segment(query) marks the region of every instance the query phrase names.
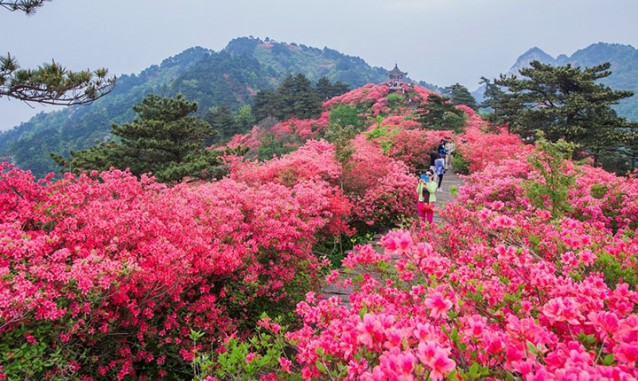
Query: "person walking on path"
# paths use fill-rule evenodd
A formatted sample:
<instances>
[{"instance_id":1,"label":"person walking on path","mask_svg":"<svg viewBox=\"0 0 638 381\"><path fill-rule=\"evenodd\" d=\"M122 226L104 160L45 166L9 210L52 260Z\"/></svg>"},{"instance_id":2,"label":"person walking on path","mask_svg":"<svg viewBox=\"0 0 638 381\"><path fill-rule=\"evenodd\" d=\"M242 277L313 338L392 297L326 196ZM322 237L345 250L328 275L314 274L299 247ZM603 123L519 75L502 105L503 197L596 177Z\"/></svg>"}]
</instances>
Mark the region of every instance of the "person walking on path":
<instances>
[{"instance_id":1,"label":"person walking on path","mask_svg":"<svg viewBox=\"0 0 638 381\"><path fill-rule=\"evenodd\" d=\"M436 160L438 156L438 152L437 148L433 148L429 156L430 156L430 165L429 163L430 169L434 170L435 164L435 160Z\"/></svg>"},{"instance_id":2,"label":"person walking on path","mask_svg":"<svg viewBox=\"0 0 638 381\"><path fill-rule=\"evenodd\" d=\"M445 164L446 164L445 168L448 169L452 168L452 163L453 157L456 147L454 141L453 142L449 137L444 146L447 153L445 159Z\"/></svg>"},{"instance_id":3,"label":"person walking on path","mask_svg":"<svg viewBox=\"0 0 638 381\"><path fill-rule=\"evenodd\" d=\"M445 166L445 160L443 156L439 155L439 156L435 161L435 167L434 172L437 174L438 178L438 185L437 189L440 190L442 182L443 176L444 175L446 171Z\"/></svg>"},{"instance_id":4,"label":"person walking on path","mask_svg":"<svg viewBox=\"0 0 638 381\"><path fill-rule=\"evenodd\" d=\"M434 179L434 173L429 169L425 174L421 175L416 189L418 196L418 205L419 221L426 221L430 224L433 224L434 208L436 200L435 191L436 193L437 185Z\"/></svg>"}]
</instances>

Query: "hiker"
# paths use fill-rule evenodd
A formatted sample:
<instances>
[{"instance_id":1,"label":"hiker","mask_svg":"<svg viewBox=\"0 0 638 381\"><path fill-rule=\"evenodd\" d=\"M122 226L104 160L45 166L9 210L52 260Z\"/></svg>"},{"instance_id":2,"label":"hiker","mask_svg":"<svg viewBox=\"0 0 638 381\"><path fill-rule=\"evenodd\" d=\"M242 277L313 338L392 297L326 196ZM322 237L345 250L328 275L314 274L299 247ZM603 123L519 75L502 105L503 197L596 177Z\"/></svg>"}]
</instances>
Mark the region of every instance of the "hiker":
<instances>
[{"instance_id":1,"label":"hiker","mask_svg":"<svg viewBox=\"0 0 638 381\"><path fill-rule=\"evenodd\" d=\"M434 177L434 172L431 170L427 170L426 173L421 175L416 189L418 196L418 207L419 221L426 221L431 225L433 222L434 207L436 200L435 194L437 187Z\"/></svg>"},{"instance_id":2,"label":"hiker","mask_svg":"<svg viewBox=\"0 0 638 381\"><path fill-rule=\"evenodd\" d=\"M445 158L445 166L446 170L452 168L452 164L453 156L454 153L456 148L455 144L452 140L448 138L444 146L447 153L446 157Z\"/></svg>"},{"instance_id":3,"label":"hiker","mask_svg":"<svg viewBox=\"0 0 638 381\"><path fill-rule=\"evenodd\" d=\"M442 139L437 149L437 153L442 156L445 157L446 154L447 156L447 151L445 146L446 144L446 139Z\"/></svg>"},{"instance_id":4,"label":"hiker","mask_svg":"<svg viewBox=\"0 0 638 381\"><path fill-rule=\"evenodd\" d=\"M443 156L439 154L439 155L435 161L435 167L434 172L437 174L438 178L438 185L437 190L441 191L440 190L442 182L443 176L444 175L446 171L445 166L445 161L444 156Z\"/></svg>"},{"instance_id":5,"label":"hiker","mask_svg":"<svg viewBox=\"0 0 638 381\"><path fill-rule=\"evenodd\" d=\"M435 166L435 160L437 159L438 153L437 149L435 147L431 152L429 156L430 156L430 165L429 163L430 169L434 170Z\"/></svg>"}]
</instances>

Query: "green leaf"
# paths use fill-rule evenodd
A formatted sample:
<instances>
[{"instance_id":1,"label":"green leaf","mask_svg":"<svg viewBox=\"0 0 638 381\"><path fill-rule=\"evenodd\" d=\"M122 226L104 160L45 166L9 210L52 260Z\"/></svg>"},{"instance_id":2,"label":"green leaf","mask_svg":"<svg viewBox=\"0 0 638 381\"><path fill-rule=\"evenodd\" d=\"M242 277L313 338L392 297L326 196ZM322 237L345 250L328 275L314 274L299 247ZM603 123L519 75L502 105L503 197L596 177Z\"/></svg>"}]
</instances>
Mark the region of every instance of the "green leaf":
<instances>
[{"instance_id":1,"label":"green leaf","mask_svg":"<svg viewBox=\"0 0 638 381\"><path fill-rule=\"evenodd\" d=\"M320 372L325 373L327 372L327 370L326 366L322 363L320 359L317 359L315 365Z\"/></svg>"},{"instance_id":2,"label":"green leaf","mask_svg":"<svg viewBox=\"0 0 638 381\"><path fill-rule=\"evenodd\" d=\"M603 364L607 366L610 366L614 364L615 360L614 355L610 353L611 354L608 354L603 357Z\"/></svg>"}]
</instances>

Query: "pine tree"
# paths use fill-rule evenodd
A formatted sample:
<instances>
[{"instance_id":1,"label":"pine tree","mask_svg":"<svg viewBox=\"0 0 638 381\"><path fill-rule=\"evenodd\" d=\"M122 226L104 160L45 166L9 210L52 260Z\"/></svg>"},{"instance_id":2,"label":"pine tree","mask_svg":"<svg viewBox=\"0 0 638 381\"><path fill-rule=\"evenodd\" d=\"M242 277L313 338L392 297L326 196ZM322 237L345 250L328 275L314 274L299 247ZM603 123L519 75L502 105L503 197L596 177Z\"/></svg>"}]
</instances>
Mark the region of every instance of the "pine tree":
<instances>
[{"instance_id":1,"label":"pine tree","mask_svg":"<svg viewBox=\"0 0 638 381\"><path fill-rule=\"evenodd\" d=\"M315 91L317 95L321 101L325 101L349 91L348 86L340 81L333 83L325 76L320 78L315 86Z\"/></svg>"},{"instance_id":2,"label":"pine tree","mask_svg":"<svg viewBox=\"0 0 638 381\"><path fill-rule=\"evenodd\" d=\"M450 102L454 105L464 105L469 107L473 109L473 110L477 110L478 106L477 105L476 100L466 87L458 83L444 88L443 94L450 98Z\"/></svg>"},{"instance_id":3,"label":"pine tree","mask_svg":"<svg viewBox=\"0 0 638 381\"><path fill-rule=\"evenodd\" d=\"M623 118L619 117L611 107L620 100L634 95L631 91L620 91L614 90L596 81L611 75L609 63L583 69L569 65L555 67L534 60L529 67L520 70L521 77L502 75L491 83L484 79L487 85L485 106L492 108L496 116L495 120L508 123L512 131L527 136L533 135L534 131L542 131L548 140L555 142L560 139L575 143L590 153L596 162L604 150L617 150L628 142L628 132L634 128Z\"/></svg>"},{"instance_id":4,"label":"pine tree","mask_svg":"<svg viewBox=\"0 0 638 381\"><path fill-rule=\"evenodd\" d=\"M132 123L112 126L112 134L119 137L119 141L108 142L85 150L72 152L70 160L54 155L54 160L70 171L93 170L105 170L112 166L119 169L129 168L134 175L152 173L159 181L168 182L179 181L186 176L206 178L218 175L219 154L205 149L203 142L215 134L209 123L191 115L197 111L197 104L189 102L180 95L173 98L163 98L150 94L132 109L138 114Z\"/></svg>"},{"instance_id":5,"label":"pine tree","mask_svg":"<svg viewBox=\"0 0 638 381\"><path fill-rule=\"evenodd\" d=\"M449 98L433 93L427 97L427 103L417 108L417 112L419 116L419 120L425 128L437 130L451 130L456 132L460 132L464 125L466 116L463 111L458 109L450 102Z\"/></svg>"},{"instance_id":6,"label":"pine tree","mask_svg":"<svg viewBox=\"0 0 638 381\"><path fill-rule=\"evenodd\" d=\"M88 103L110 92L115 82L115 78L107 78L107 69L99 69L92 72L88 70L79 72L70 71L52 60L50 64L46 63L36 69L21 69L16 59L9 53L5 56L0 56L0 97L6 97L18 99L27 102L56 105L70 105ZM40 7L44 5L45 0L20 0L10 1L0 0L0 7L12 11L21 11L28 15L32 14Z\"/></svg>"}]
</instances>

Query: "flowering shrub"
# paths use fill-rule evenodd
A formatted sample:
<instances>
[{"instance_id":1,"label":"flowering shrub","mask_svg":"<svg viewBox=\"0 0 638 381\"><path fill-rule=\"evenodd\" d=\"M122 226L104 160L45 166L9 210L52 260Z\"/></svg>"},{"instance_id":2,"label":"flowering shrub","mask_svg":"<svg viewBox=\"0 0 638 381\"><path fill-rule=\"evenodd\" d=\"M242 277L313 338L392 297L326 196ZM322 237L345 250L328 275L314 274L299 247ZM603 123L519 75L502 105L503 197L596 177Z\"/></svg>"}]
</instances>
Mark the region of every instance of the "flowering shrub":
<instances>
[{"instance_id":1,"label":"flowering shrub","mask_svg":"<svg viewBox=\"0 0 638 381\"><path fill-rule=\"evenodd\" d=\"M469 108L466 133L454 139L471 172L456 199L438 212L445 223L417 231L396 230L385 235L378 251L371 246L357 246L342 263L349 273L331 272L326 281L353 289L348 306L335 297L326 300L307 290L317 289L324 263L311 252L319 240L358 229L360 234L382 231L416 214L416 177L409 171L426 165L422 156L447 132L418 131L407 110L398 109L399 97L386 97L390 90L384 85L370 85L337 98L367 114L393 112L391 117L377 116L377 126L352 139L352 152L342 164L335 159L335 146L324 141L308 140L297 151L260 163L229 156L231 176L218 182L169 188L146 177L138 179L120 170L36 181L30 173L0 165L0 379L160 379L192 374L205 381L219 378L386 380L441 379L638 379L638 183L556 155L551 144L537 151L503 130L485 134L486 124ZM313 136L326 122L326 113L314 121L289 121L272 125L268 132L272 137L302 130L303 140ZM291 322L291 307L295 305L302 325L287 333L270 319L256 320L262 313ZM231 143L259 147L265 132L259 129ZM407 90L409 99L419 103L431 92L416 86ZM256 323L260 327L256 336L243 340Z\"/></svg>"},{"instance_id":2,"label":"flowering shrub","mask_svg":"<svg viewBox=\"0 0 638 381\"><path fill-rule=\"evenodd\" d=\"M137 179L126 172L113 171L76 177L68 174L63 180L36 182L29 173L3 165L0 174L0 301L0 345L3 355L0 361L4 372L14 378L78 378L82 376L103 379L143 376L153 378L184 371L196 350L215 347L215 337L252 326L261 312L283 317L304 292L316 286L321 264L311 252L316 233L334 218L329 199L333 192L322 182L300 181L291 188L271 182L255 188L230 179L194 187L180 186L167 188L148 178ZM208 340L196 343L188 337L191 329L205 333ZM25 354L34 358L35 363L24 362Z\"/></svg>"},{"instance_id":3,"label":"flowering shrub","mask_svg":"<svg viewBox=\"0 0 638 381\"><path fill-rule=\"evenodd\" d=\"M283 139L288 137L291 135L296 135L303 141L309 139L314 139L318 137L320 132L324 130L328 125L329 112L323 112L319 118L315 119L302 119L292 118L276 124L271 128L270 132L274 134L276 139Z\"/></svg>"},{"instance_id":4,"label":"flowering shrub","mask_svg":"<svg viewBox=\"0 0 638 381\"><path fill-rule=\"evenodd\" d=\"M414 172L418 169L430 168L430 154L438 145L443 138L451 135L447 131L424 130L413 130L401 129L392 139L392 145L388 152L389 156L397 160L404 162L409 167L410 171Z\"/></svg>"},{"instance_id":5,"label":"flowering shrub","mask_svg":"<svg viewBox=\"0 0 638 381\"><path fill-rule=\"evenodd\" d=\"M608 207L617 218L611 219L594 206L609 194L634 195L636 184L611 175L595 177L599 170L586 166L578 168L567 160L562 167L567 176L574 176L575 182L565 183L569 188L567 201L573 208L564 215L552 214L551 205L535 205L527 197L528 182L547 180L524 159L515 156L490 164L468 177L455 202L450 203L442 213L447 224L418 232L398 231L389 233L381 241L382 253L369 246L359 246L342 263L357 276L345 277L336 272L327 278L338 286L354 287L348 307L337 298L322 300L311 293L297 308L305 326L288 334L300 350L297 357L304 379L382 380L387 379L578 379L636 379L638 375L638 294L635 290L638 265L638 241L633 218L623 213L634 209L634 201L627 200L627 206Z\"/></svg>"},{"instance_id":6,"label":"flowering shrub","mask_svg":"<svg viewBox=\"0 0 638 381\"><path fill-rule=\"evenodd\" d=\"M350 212L352 205L337 184L342 175L341 164L335 160L334 146L324 141L318 141L310 140L298 150L282 157L264 162L239 162L231 168L231 178L258 187L265 185L272 182L293 188L302 182L304 187L311 187L326 200L328 204L320 206L326 211L324 217L329 220L322 232L328 235L338 235L342 233L351 233L346 223L346 219ZM310 206L314 200L308 200Z\"/></svg>"},{"instance_id":7,"label":"flowering shrub","mask_svg":"<svg viewBox=\"0 0 638 381\"><path fill-rule=\"evenodd\" d=\"M416 208L416 176L409 173L407 165L386 156L364 136L360 135L354 140L353 144L355 151L344 169L343 182L345 191L350 197L355 206L352 223L359 233L364 233L368 231L377 231L385 227L396 226L403 218L414 216Z\"/></svg>"},{"instance_id":8,"label":"flowering shrub","mask_svg":"<svg viewBox=\"0 0 638 381\"><path fill-rule=\"evenodd\" d=\"M372 84L368 84L331 99L323 103L324 109L329 109L335 105L344 104L359 108L363 111L371 111L373 115L378 115L383 111L389 111L388 103L386 97L390 90L386 83L378 85Z\"/></svg>"},{"instance_id":9,"label":"flowering shrub","mask_svg":"<svg viewBox=\"0 0 638 381\"><path fill-rule=\"evenodd\" d=\"M456 152L464 157L469 163L469 171L472 172L483 170L490 163L497 163L501 160L514 157L518 154L524 156L533 150L532 146L523 144L518 135L511 134L502 129L497 133L484 133L477 127L467 127L465 133L461 135L461 140L457 145Z\"/></svg>"}]
</instances>

